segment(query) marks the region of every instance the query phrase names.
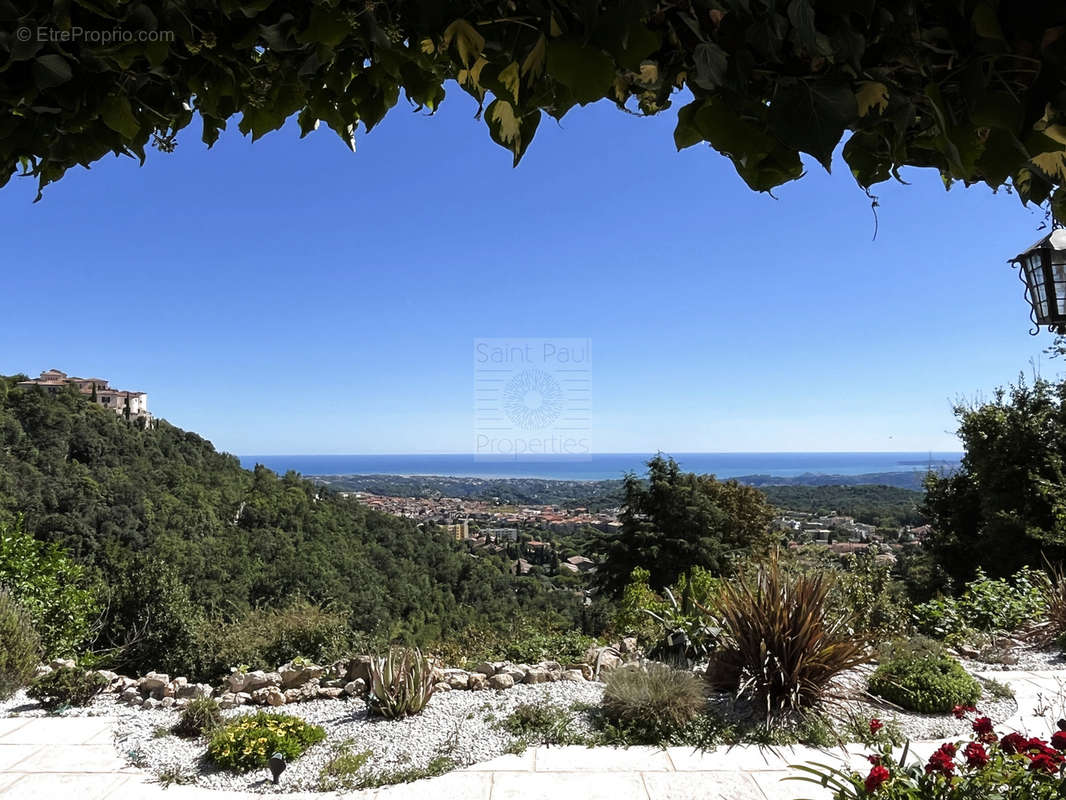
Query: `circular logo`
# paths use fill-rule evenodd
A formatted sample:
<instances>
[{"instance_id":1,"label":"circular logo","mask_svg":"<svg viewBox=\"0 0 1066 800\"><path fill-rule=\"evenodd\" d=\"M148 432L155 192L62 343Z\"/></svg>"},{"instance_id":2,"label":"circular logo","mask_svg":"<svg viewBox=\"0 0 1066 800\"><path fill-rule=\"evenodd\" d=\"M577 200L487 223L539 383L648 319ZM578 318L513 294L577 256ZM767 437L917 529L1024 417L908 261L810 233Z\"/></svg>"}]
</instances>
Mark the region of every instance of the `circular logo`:
<instances>
[{"instance_id":1,"label":"circular logo","mask_svg":"<svg viewBox=\"0 0 1066 800\"><path fill-rule=\"evenodd\" d=\"M549 426L563 411L563 392L557 380L550 374L538 369L530 369L516 375L510 379L503 391L503 407L508 416L517 427L526 430L536 430Z\"/></svg>"}]
</instances>

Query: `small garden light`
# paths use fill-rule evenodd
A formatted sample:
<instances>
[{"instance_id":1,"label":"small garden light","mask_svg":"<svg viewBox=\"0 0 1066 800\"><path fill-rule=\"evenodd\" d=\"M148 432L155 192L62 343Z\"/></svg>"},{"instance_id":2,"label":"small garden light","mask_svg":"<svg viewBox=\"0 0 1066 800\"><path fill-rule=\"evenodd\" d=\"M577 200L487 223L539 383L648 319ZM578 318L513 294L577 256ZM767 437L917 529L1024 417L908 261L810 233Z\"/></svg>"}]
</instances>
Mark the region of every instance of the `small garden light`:
<instances>
[{"instance_id":1,"label":"small garden light","mask_svg":"<svg viewBox=\"0 0 1066 800\"><path fill-rule=\"evenodd\" d=\"M1058 333L1066 333L1066 229L1057 226L1051 233L1011 260L1012 265L1020 268L1019 276L1025 286L1026 297L1031 307L1030 315L1036 327L1031 332L1034 336L1042 325Z\"/></svg>"},{"instance_id":2,"label":"small garden light","mask_svg":"<svg viewBox=\"0 0 1066 800\"><path fill-rule=\"evenodd\" d=\"M276 752L268 759L268 764L275 786L279 783L280 777L286 767L286 763L283 754Z\"/></svg>"}]
</instances>

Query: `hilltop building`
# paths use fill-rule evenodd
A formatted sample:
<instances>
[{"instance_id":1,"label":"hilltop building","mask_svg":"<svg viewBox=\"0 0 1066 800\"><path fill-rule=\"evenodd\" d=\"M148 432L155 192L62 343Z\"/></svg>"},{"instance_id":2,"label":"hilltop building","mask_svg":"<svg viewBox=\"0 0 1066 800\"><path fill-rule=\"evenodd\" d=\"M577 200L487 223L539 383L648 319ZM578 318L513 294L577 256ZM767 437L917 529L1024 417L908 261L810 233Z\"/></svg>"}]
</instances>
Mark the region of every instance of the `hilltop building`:
<instances>
[{"instance_id":1,"label":"hilltop building","mask_svg":"<svg viewBox=\"0 0 1066 800\"><path fill-rule=\"evenodd\" d=\"M98 404L124 416L128 405L130 420L143 419L147 422L153 419L148 411L148 398L146 392L119 390L111 388L107 380L99 378L83 378L70 376L58 370L52 369L41 373L39 378L19 382L17 386L23 388L36 388L53 393L64 391L71 386Z\"/></svg>"}]
</instances>

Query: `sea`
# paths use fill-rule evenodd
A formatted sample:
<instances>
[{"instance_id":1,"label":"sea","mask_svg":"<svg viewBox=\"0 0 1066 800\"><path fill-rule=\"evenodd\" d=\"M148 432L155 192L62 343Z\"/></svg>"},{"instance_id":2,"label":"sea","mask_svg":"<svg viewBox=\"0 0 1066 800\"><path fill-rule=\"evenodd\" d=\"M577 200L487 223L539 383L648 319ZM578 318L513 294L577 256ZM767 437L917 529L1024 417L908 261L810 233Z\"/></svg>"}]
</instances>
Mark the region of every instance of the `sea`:
<instances>
[{"instance_id":1,"label":"sea","mask_svg":"<svg viewBox=\"0 0 1066 800\"><path fill-rule=\"evenodd\" d=\"M544 457L509 461L483 460L471 454L349 455L248 455L238 457L246 469L261 464L280 474L293 470L306 476L368 475L437 476L492 478L532 478L570 480L605 480L622 478L627 472L644 473L646 462L655 454L643 453L602 453L582 456L578 458ZM806 475L859 475L889 473L925 473L928 469L949 471L959 465L962 452L766 452L750 453L728 452L724 453L669 453L685 471L715 475L720 478L760 475L789 478Z\"/></svg>"}]
</instances>

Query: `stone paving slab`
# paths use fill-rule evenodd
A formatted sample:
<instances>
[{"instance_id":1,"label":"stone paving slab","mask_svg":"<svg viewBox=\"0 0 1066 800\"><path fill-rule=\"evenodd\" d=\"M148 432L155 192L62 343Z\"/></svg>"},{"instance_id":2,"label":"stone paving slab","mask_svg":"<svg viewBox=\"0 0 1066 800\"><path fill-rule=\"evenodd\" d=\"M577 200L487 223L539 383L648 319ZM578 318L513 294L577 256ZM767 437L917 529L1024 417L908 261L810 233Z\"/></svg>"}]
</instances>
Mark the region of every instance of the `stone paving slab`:
<instances>
[{"instance_id":1,"label":"stone paving slab","mask_svg":"<svg viewBox=\"0 0 1066 800\"><path fill-rule=\"evenodd\" d=\"M651 800L765 800L763 792L750 774L734 772L676 772L672 773L660 772L650 772L642 773L645 787Z\"/></svg>"},{"instance_id":2,"label":"stone paving slab","mask_svg":"<svg viewBox=\"0 0 1066 800\"><path fill-rule=\"evenodd\" d=\"M580 746L546 746L535 749L534 768L536 772L622 772L673 771L673 766L667 752L659 748L646 747L612 748L603 747L591 748Z\"/></svg>"},{"instance_id":3,"label":"stone paving slab","mask_svg":"<svg viewBox=\"0 0 1066 800\"><path fill-rule=\"evenodd\" d=\"M527 749L521 754L507 754L488 761L478 763L465 768L461 771L468 772L521 772L534 770L534 755L537 749L532 747Z\"/></svg>"},{"instance_id":4,"label":"stone paving slab","mask_svg":"<svg viewBox=\"0 0 1066 800\"><path fill-rule=\"evenodd\" d=\"M108 717L50 717L24 720L25 724L4 736L0 743L16 742L22 744L59 745L78 745L87 744L94 738L103 733L110 733L116 721Z\"/></svg>"},{"instance_id":5,"label":"stone paving slab","mask_svg":"<svg viewBox=\"0 0 1066 800\"><path fill-rule=\"evenodd\" d=\"M493 787L494 776L490 773L476 773L454 772L435 778L381 788L376 791L376 800L427 800L427 798L463 798L463 800L490 800L490 796L494 796ZM518 775L526 778L530 773L500 773L506 775ZM363 793L351 793L350 797L364 798Z\"/></svg>"},{"instance_id":6,"label":"stone paving slab","mask_svg":"<svg viewBox=\"0 0 1066 800\"><path fill-rule=\"evenodd\" d=\"M127 780L129 776L103 773L94 774L74 773L37 773L24 775L0 791L0 796L5 800L59 800L64 797L79 800L110 800L111 793Z\"/></svg>"},{"instance_id":7,"label":"stone paving slab","mask_svg":"<svg viewBox=\"0 0 1066 800\"><path fill-rule=\"evenodd\" d=\"M111 745L60 745L40 746L27 757L9 769L13 772L34 773L120 773L126 766L126 762Z\"/></svg>"},{"instance_id":8,"label":"stone paving slab","mask_svg":"<svg viewBox=\"0 0 1066 800\"><path fill-rule=\"evenodd\" d=\"M4 772L13 770L19 763L25 760L40 749L41 746L29 744L0 744L0 775Z\"/></svg>"},{"instance_id":9,"label":"stone paving slab","mask_svg":"<svg viewBox=\"0 0 1066 800\"><path fill-rule=\"evenodd\" d=\"M27 718L4 718L0 719L0 743L3 742L4 737L12 734L19 729L25 726L29 721Z\"/></svg>"},{"instance_id":10,"label":"stone paving slab","mask_svg":"<svg viewBox=\"0 0 1066 800\"><path fill-rule=\"evenodd\" d=\"M610 772L606 773L584 772L559 773L536 772L532 773L501 773L493 776L491 800L614 800L651 800L640 772Z\"/></svg>"}]
</instances>

